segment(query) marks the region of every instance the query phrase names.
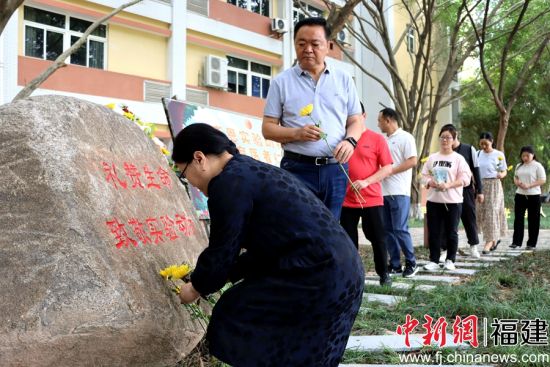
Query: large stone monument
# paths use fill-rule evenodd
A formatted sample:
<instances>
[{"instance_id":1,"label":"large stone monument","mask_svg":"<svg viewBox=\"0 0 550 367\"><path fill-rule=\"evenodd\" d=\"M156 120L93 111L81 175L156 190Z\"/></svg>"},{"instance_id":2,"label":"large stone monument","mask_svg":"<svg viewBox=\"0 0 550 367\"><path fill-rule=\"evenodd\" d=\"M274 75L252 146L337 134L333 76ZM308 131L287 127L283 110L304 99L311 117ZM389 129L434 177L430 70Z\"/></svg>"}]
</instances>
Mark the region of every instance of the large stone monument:
<instances>
[{"instance_id":1,"label":"large stone monument","mask_svg":"<svg viewBox=\"0 0 550 367\"><path fill-rule=\"evenodd\" d=\"M192 318L158 273L161 268L186 261L193 264L207 241L205 232L195 215L185 190L155 144L132 122L102 106L72 98L56 96L42 96L0 106L0 366L172 366L197 344L204 332L202 326Z\"/></svg>"}]
</instances>

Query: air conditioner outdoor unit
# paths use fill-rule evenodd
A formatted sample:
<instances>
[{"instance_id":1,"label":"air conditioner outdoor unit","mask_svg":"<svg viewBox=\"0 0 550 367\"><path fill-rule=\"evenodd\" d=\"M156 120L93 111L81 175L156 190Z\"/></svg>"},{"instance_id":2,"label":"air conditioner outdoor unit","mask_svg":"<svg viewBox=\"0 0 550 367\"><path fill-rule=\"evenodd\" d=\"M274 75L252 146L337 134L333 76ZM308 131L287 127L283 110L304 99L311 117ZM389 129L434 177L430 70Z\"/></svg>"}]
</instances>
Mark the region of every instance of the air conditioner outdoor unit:
<instances>
[{"instance_id":1,"label":"air conditioner outdoor unit","mask_svg":"<svg viewBox=\"0 0 550 367\"><path fill-rule=\"evenodd\" d=\"M271 30L282 34L288 32L288 24L287 20L280 18L272 18L271 21Z\"/></svg>"},{"instance_id":2,"label":"air conditioner outdoor unit","mask_svg":"<svg viewBox=\"0 0 550 367\"><path fill-rule=\"evenodd\" d=\"M208 55L205 59L204 76L204 85L209 87L222 88L227 88L227 66L228 62L226 58L212 55Z\"/></svg>"},{"instance_id":3,"label":"air conditioner outdoor unit","mask_svg":"<svg viewBox=\"0 0 550 367\"><path fill-rule=\"evenodd\" d=\"M350 44L350 39L349 32L346 30L340 30L342 31L338 32L337 39L340 43L346 44Z\"/></svg>"}]
</instances>

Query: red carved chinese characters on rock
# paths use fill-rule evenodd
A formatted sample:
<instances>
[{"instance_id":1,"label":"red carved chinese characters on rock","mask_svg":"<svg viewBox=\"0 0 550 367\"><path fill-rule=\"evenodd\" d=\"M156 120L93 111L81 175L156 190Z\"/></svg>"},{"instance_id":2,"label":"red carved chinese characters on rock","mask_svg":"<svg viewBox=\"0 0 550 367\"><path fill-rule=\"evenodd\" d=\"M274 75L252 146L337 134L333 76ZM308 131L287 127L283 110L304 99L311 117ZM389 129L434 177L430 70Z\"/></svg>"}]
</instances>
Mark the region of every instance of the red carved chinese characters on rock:
<instances>
[{"instance_id":1,"label":"red carved chinese characters on rock","mask_svg":"<svg viewBox=\"0 0 550 367\"><path fill-rule=\"evenodd\" d=\"M130 245L137 247L151 244L160 244L169 241L174 241L182 236L187 237L192 237L195 233L195 228L193 220L185 215L176 213L173 220L169 215L163 215L158 218L149 217L142 221L135 218L131 218L125 223L121 223L117 217L105 222L111 232L114 236L116 241L115 248L130 247Z\"/></svg>"}]
</instances>

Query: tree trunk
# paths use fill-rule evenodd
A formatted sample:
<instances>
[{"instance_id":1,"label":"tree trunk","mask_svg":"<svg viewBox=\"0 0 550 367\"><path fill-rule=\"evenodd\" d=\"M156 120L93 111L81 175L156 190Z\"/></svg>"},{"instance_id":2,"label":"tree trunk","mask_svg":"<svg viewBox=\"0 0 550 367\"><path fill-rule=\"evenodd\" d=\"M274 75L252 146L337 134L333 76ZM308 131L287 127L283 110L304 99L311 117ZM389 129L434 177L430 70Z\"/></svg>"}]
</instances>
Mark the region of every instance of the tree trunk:
<instances>
[{"instance_id":1,"label":"tree trunk","mask_svg":"<svg viewBox=\"0 0 550 367\"><path fill-rule=\"evenodd\" d=\"M504 112L500 111L499 122L499 127L496 144L496 149L502 151L500 152L504 152L504 145L507 132L509 124L510 113L506 110Z\"/></svg>"},{"instance_id":2,"label":"tree trunk","mask_svg":"<svg viewBox=\"0 0 550 367\"><path fill-rule=\"evenodd\" d=\"M423 220L423 214L421 208L421 185L415 177L413 177L411 188L411 199L410 216L415 219L419 220ZM413 175L416 173L414 169Z\"/></svg>"},{"instance_id":3,"label":"tree trunk","mask_svg":"<svg viewBox=\"0 0 550 367\"><path fill-rule=\"evenodd\" d=\"M1 0L2 4L0 6L0 35L1 35L7 23L17 8L22 4L24 0Z\"/></svg>"}]
</instances>

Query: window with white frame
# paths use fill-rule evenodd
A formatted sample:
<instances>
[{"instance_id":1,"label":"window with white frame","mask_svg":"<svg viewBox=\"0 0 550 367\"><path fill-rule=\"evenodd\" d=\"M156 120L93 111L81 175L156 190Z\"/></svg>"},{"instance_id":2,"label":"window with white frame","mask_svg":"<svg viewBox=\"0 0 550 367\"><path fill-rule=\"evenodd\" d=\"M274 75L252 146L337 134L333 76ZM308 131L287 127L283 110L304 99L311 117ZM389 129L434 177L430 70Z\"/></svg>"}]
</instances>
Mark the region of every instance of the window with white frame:
<instances>
[{"instance_id":1,"label":"window with white frame","mask_svg":"<svg viewBox=\"0 0 550 367\"><path fill-rule=\"evenodd\" d=\"M228 91L234 93L262 98L266 99L269 88L271 79L271 66L269 66L246 60L230 56L227 56L228 62Z\"/></svg>"},{"instance_id":2,"label":"window with white frame","mask_svg":"<svg viewBox=\"0 0 550 367\"><path fill-rule=\"evenodd\" d=\"M414 53L415 51L415 39L414 28L410 25L408 25L407 28L406 39L407 51L410 53Z\"/></svg>"},{"instance_id":3,"label":"window with white frame","mask_svg":"<svg viewBox=\"0 0 550 367\"><path fill-rule=\"evenodd\" d=\"M227 0L228 3L258 14L269 17L269 0Z\"/></svg>"},{"instance_id":4,"label":"window with white frame","mask_svg":"<svg viewBox=\"0 0 550 367\"><path fill-rule=\"evenodd\" d=\"M300 21L308 17L323 17L323 10L319 8L310 5L301 1L293 0L293 22L294 26L298 21Z\"/></svg>"},{"instance_id":5,"label":"window with white frame","mask_svg":"<svg viewBox=\"0 0 550 367\"><path fill-rule=\"evenodd\" d=\"M47 60L54 60L65 50L78 41L78 40L93 22L44 10L25 6L24 11L25 41L25 56L35 57ZM70 56L70 63L94 68L105 69L105 59L106 37L107 28L106 25L99 25L78 50Z\"/></svg>"}]
</instances>

